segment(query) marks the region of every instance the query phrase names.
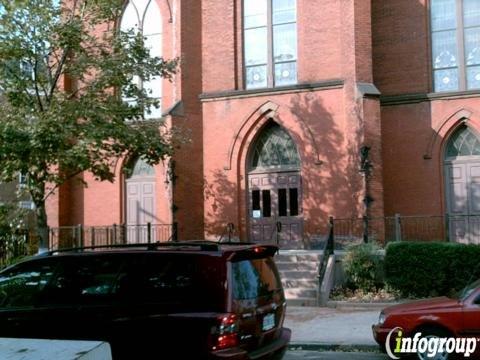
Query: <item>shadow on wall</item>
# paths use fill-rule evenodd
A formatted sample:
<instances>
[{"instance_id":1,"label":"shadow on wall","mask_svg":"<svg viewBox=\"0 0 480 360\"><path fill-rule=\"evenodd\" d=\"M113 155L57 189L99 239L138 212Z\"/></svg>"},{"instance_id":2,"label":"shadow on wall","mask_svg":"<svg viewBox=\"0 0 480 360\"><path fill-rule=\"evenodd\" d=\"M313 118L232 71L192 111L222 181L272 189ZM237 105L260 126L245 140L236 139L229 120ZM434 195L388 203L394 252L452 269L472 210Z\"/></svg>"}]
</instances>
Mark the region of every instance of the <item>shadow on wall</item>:
<instances>
[{"instance_id":1,"label":"shadow on wall","mask_svg":"<svg viewBox=\"0 0 480 360\"><path fill-rule=\"evenodd\" d=\"M309 241L314 242L323 239L328 232L328 219L329 215L346 218L363 216L363 179L360 171L361 124L357 118L355 124L344 121L345 117L343 112L335 116L325 107L322 100L312 94L300 94L292 97L290 103L290 111L298 125L289 127L288 119L280 119L296 143L302 161L303 195L302 203L305 229L304 237L307 247ZM237 184L229 180L223 170L217 168L209 179L204 178L205 212L205 230L207 237L217 239L227 232L227 226L230 221L237 226ZM323 162L318 165L317 156ZM238 228L234 234L238 237Z\"/></svg>"},{"instance_id":2,"label":"shadow on wall","mask_svg":"<svg viewBox=\"0 0 480 360\"><path fill-rule=\"evenodd\" d=\"M229 181L227 177L222 170L214 170L211 182L204 178L204 198L208 208L205 209L205 218L208 219L205 224L205 231L207 238L219 239L222 235L227 236L228 228L227 230L228 223L232 223L238 226L234 213L235 208L236 210L235 194L237 190L237 186L233 182ZM233 235L238 237L238 229L236 229Z\"/></svg>"},{"instance_id":3,"label":"shadow on wall","mask_svg":"<svg viewBox=\"0 0 480 360\"><path fill-rule=\"evenodd\" d=\"M363 178L359 171L360 167L360 151L362 135L362 122L358 107L353 107L354 116L345 116L342 108L342 113L334 114L326 108L322 100L312 94L305 95L296 95L290 102L291 111L297 119L301 133L291 132L297 140L303 138L305 134L311 134L312 144L305 140L301 141L303 148L297 143L299 151L302 155L303 199L303 206L305 222L305 238L309 238L313 243L317 238L323 239L328 232L328 217L348 218L362 216L364 210L362 202L364 191ZM322 164L315 164L316 151ZM356 119L355 123L351 123L349 118ZM311 145L317 149L310 149Z\"/></svg>"}]
</instances>

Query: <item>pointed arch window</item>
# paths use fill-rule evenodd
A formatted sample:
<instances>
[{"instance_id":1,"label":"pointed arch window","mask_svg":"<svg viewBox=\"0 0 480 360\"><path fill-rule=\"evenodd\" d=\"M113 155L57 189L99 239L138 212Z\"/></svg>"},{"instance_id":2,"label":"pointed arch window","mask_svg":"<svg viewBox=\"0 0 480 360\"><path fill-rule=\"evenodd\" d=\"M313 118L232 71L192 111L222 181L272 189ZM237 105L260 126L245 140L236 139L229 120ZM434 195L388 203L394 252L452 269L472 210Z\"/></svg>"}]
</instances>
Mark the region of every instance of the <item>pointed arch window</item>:
<instances>
[{"instance_id":1,"label":"pointed arch window","mask_svg":"<svg viewBox=\"0 0 480 360\"><path fill-rule=\"evenodd\" d=\"M128 179L142 177L151 177L155 176L155 170L153 166L149 164L142 158L136 158L128 163L125 169L126 178Z\"/></svg>"},{"instance_id":2,"label":"pointed arch window","mask_svg":"<svg viewBox=\"0 0 480 360\"><path fill-rule=\"evenodd\" d=\"M120 31L128 31L133 30L142 34L145 40L145 46L149 49L151 57L162 57L162 19L159 7L155 0L130 0L127 4L121 19L120 26ZM153 106L145 112L145 119L160 118L162 113L162 79L159 75L148 81L143 81L138 78L132 79L138 86L146 91L149 97L157 101L161 105L157 108ZM131 99L124 98L125 102L131 102Z\"/></svg>"},{"instance_id":3,"label":"pointed arch window","mask_svg":"<svg viewBox=\"0 0 480 360\"><path fill-rule=\"evenodd\" d=\"M447 158L453 158L465 156L480 156L480 140L476 134L467 126L462 126L452 134L447 144L446 155Z\"/></svg>"},{"instance_id":4,"label":"pointed arch window","mask_svg":"<svg viewBox=\"0 0 480 360\"><path fill-rule=\"evenodd\" d=\"M251 166L252 170L259 169L296 168L299 168L300 164L299 156L294 142L287 132L277 124L273 122L268 124L259 136L255 143L251 160Z\"/></svg>"}]
</instances>

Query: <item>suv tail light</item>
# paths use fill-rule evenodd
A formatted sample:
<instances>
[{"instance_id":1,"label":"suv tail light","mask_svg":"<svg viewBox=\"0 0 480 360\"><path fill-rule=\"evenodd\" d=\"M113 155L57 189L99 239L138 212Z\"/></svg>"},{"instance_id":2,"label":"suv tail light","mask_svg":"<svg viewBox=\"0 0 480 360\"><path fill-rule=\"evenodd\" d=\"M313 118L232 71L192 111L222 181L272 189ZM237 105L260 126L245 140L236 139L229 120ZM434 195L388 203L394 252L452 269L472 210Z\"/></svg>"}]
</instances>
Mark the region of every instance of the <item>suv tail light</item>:
<instances>
[{"instance_id":1,"label":"suv tail light","mask_svg":"<svg viewBox=\"0 0 480 360\"><path fill-rule=\"evenodd\" d=\"M212 350L219 350L233 347L238 346L239 342L239 338L238 333L239 328L237 316L234 314L225 314L217 318L217 325L212 327L211 335L212 334L211 340L212 338L211 346Z\"/></svg>"}]
</instances>

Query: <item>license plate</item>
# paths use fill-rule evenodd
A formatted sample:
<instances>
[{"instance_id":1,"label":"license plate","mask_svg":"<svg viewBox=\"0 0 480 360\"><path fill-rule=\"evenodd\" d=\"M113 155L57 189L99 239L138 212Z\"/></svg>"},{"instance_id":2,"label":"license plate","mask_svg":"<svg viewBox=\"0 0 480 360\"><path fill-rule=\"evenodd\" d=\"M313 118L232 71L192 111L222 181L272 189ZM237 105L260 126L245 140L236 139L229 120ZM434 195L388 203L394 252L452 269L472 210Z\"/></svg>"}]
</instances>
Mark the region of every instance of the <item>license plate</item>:
<instances>
[{"instance_id":1,"label":"license plate","mask_svg":"<svg viewBox=\"0 0 480 360\"><path fill-rule=\"evenodd\" d=\"M262 329L263 331L267 331L275 327L275 314L267 314L263 319L263 324Z\"/></svg>"}]
</instances>

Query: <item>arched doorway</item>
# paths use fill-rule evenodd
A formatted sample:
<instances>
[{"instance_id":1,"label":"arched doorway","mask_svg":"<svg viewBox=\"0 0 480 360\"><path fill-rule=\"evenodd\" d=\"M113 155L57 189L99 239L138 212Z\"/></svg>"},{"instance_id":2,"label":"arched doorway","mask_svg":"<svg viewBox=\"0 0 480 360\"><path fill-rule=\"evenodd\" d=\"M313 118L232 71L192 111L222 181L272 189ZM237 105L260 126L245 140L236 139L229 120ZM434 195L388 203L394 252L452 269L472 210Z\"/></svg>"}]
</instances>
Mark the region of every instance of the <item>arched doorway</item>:
<instances>
[{"instance_id":1,"label":"arched doorway","mask_svg":"<svg viewBox=\"0 0 480 360\"><path fill-rule=\"evenodd\" d=\"M135 160L130 167L125 183L126 200L125 205L126 209L127 241L131 243L142 243L148 241L148 234L147 223L154 224L156 219L155 184L155 171L153 167L140 158ZM151 242L157 240L150 238ZM156 233L153 231L151 237Z\"/></svg>"},{"instance_id":2,"label":"arched doorway","mask_svg":"<svg viewBox=\"0 0 480 360\"><path fill-rule=\"evenodd\" d=\"M444 157L446 185L446 197L447 209L449 216L449 236L451 241L480 244L480 139L469 126L462 125L452 134L447 143Z\"/></svg>"},{"instance_id":3,"label":"arched doorway","mask_svg":"<svg viewBox=\"0 0 480 360\"><path fill-rule=\"evenodd\" d=\"M248 174L248 187L250 239L255 242L270 243L278 241L283 248L298 248L302 246L303 228L302 199L302 184L300 170L300 159L294 142L287 132L276 123L272 121L266 125L258 136L249 153ZM277 232L278 225L281 224L281 231Z\"/></svg>"}]
</instances>

